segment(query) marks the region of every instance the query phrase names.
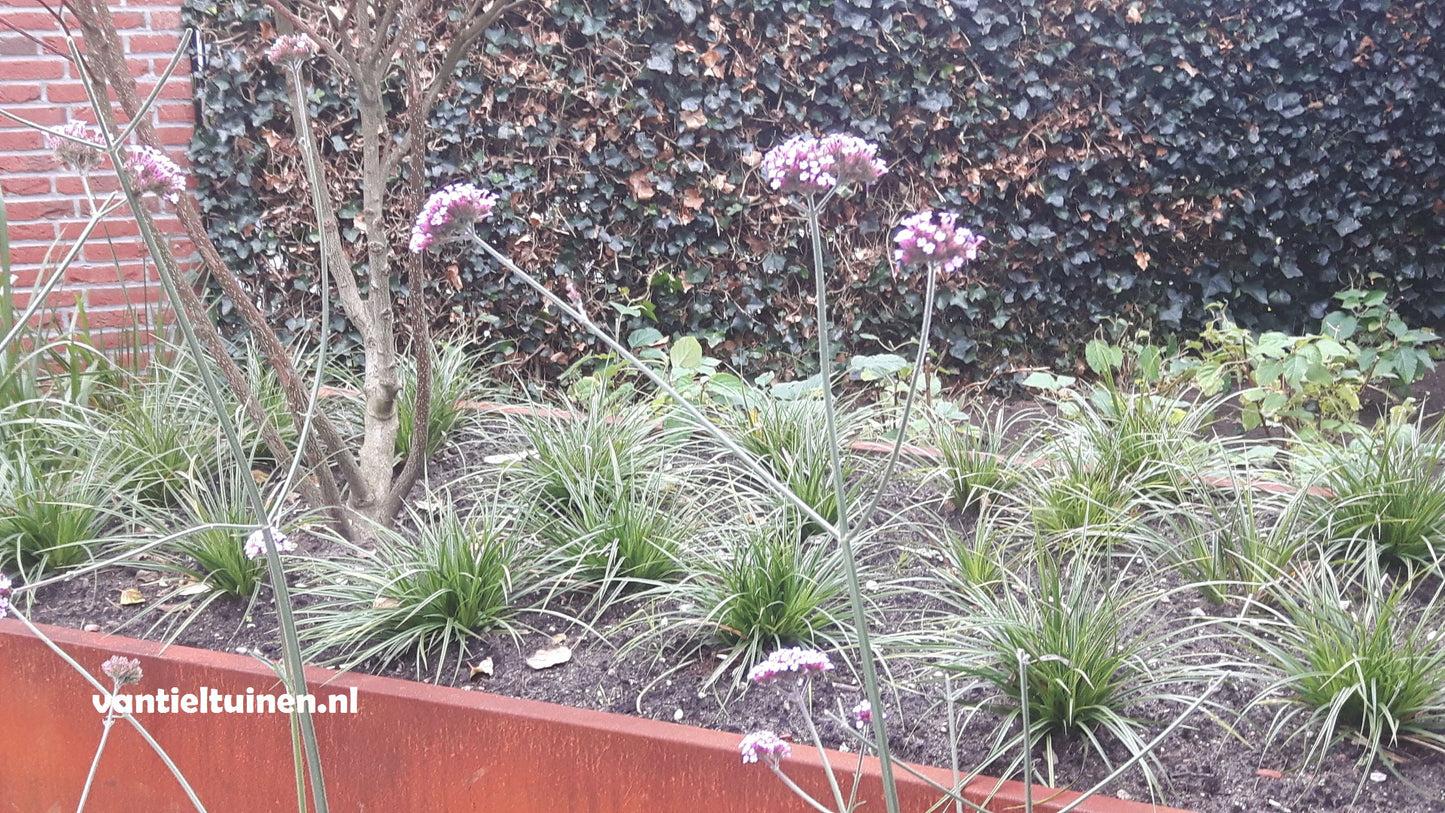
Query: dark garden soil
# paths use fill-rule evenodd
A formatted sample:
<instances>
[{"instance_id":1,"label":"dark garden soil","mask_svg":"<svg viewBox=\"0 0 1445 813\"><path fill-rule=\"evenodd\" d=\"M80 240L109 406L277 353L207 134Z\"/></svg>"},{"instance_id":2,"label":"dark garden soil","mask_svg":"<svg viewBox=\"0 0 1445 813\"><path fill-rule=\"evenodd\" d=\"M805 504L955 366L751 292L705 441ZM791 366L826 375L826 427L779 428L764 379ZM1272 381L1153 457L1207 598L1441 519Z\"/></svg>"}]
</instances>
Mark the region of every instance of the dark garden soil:
<instances>
[{"instance_id":1,"label":"dark garden soil","mask_svg":"<svg viewBox=\"0 0 1445 813\"><path fill-rule=\"evenodd\" d=\"M586 624L564 621L551 614L527 613L518 619L519 638L497 633L471 642L462 658L454 653L419 676L410 657L389 667L363 663L360 670L408 679L737 732L767 727L806 742L806 734L772 687L739 688L726 676L710 684L720 654L712 650L684 660L673 653L619 652L639 629L626 621L637 607L625 600L597 618L587 616L585 596L556 600L548 609L582 616ZM1404 742L1393 753L1399 762L1390 769L1356 764L1360 749L1348 744L1335 747L1322 765L1302 766L1304 742L1267 741L1273 706L1238 715L1261 690L1257 684L1227 679L1212 698L1217 705L1168 737L1155 753L1164 788L1155 794L1137 769L1108 785L1103 792L1120 798L1160 802L1205 813L1232 811L1327 811L1420 813L1445 810L1445 756ZM280 658L275 613L264 600L251 605L218 599L196 613L188 603L163 599L175 576L137 568L115 568L42 589L30 610L35 621ZM930 486L905 476L884 500L884 513L896 516L867 554L868 575L882 623L874 633L883 636L903 630L937 605L928 595L891 588L936 569L935 546L919 528L946 524L966 533L974 517L953 512ZM899 758L945 767L950 764L943 685L933 672L898 660L887 662L899 690L890 694L888 718L892 748ZM1081 735L1056 736L1051 760L1039 747L1033 757L1040 781L1075 789L1088 788L1111 771ZM479 475L483 456L511 448L485 427L476 441L441 453L429 474L432 487ZM1180 590L1164 603L1154 623L1176 629L1196 626L1201 618L1237 615L1238 604L1215 608L1194 591ZM862 694L853 673L843 667L816 685L812 704L820 711L850 709ZM958 737L960 765L974 766L987 754L995 717L980 712ZM562 639L574 652L568 663L539 671L526 666L527 654ZM1164 721L1144 728L1148 738L1183 709L1177 704L1158 703L1128 710L1141 719ZM1249 654L1201 639L1190 645L1201 657L1224 650L1221 658L1249 662ZM820 723L828 745L849 747L851 741L838 722L828 718ZM1420 388L1432 404L1445 403L1445 379L1439 370ZM143 607L122 607L117 600L123 588L138 587L150 602ZM303 537L303 551L324 555L324 542ZM1105 746L1112 761L1128 757L1116 742ZM1185 686L1179 693L1198 696L1201 686ZM994 774L1006 768L1011 755L991 767ZM490 658L491 675L473 668ZM1023 408L1015 401L987 410ZM964 702L986 699L977 689Z\"/></svg>"}]
</instances>

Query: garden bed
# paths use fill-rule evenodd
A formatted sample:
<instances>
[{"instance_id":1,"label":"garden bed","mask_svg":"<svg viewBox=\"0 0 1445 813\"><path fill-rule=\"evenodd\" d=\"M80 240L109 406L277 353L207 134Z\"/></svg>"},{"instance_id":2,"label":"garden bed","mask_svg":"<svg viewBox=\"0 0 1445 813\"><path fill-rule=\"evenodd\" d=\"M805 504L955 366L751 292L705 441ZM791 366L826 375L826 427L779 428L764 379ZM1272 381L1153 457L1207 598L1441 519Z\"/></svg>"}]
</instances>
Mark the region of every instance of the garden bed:
<instances>
[{"instance_id":1,"label":"garden bed","mask_svg":"<svg viewBox=\"0 0 1445 813\"><path fill-rule=\"evenodd\" d=\"M1388 749L1391 766L1356 764L1362 747L1347 740L1334 746L1319 764L1306 763L1306 735L1267 737L1275 704L1250 705L1266 689L1256 675L1263 658L1211 624L1250 613L1241 595L1213 604L1165 552L1171 540L1170 511L1150 502L1132 507L1104 565L1114 591L1151 596L1147 608L1118 630L1121 640L1150 635L1168 650L1136 652L1142 662L1158 657L1184 666L1194 676L1177 684L1161 682L1124 709L1144 741L1161 731L1216 679L1209 705L1155 749L1157 784L1135 769L1104 788L1109 795L1213 813L1241 810L1429 811L1445 800L1445 760L1432 750L1403 742ZM512 597L519 611L510 621L514 634L489 632L419 667L409 652L399 659L362 658L355 671L742 733L766 727L805 741L805 735L777 692L736 681L743 659L719 675L715 670L732 650L707 636L687 633L683 623L667 635L656 635L656 626L677 621L675 598L639 587L618 590L604 603L596 580L554 578L533 586ZM957 658L924 641L932 629L958 648L957 622L968 602L958 600L961 540L974 539L981 524L1034 522L1023 508L996 517L974 505L959 511L936 462L916 455L881 500L879 527L864 547L865 580L889 680L889 732L895 756L941 767L949 764L946 691L937 667ZM117 567L43 588L31 610L36 620L280 658L275 618L265 604L219 599L194 613L195 597L169 595L182 582L158 568ZM498 458L532 448L516 416L480 415L437 455L402 527L408 539L448 504L464 513L514 485L515 461ZM1013 748L989 764L990 743L998 730L1017 733L1017 723L999 723L1009 703L975 676L952 673L961 765L1002 772L1018 754ZM1079 731L1068 732L1033 750L1038 776L1058 787L1081 789L1093 785L1130 754L1123 744L1104 733L1097 748ZM670 446L662 466L700 479L697 500L719 528L747 520L746 500L723 505L701 497L727 468L714 447L692 438ZM840 667L814 686L813 708L846 710L861 696L845 635L813 642L834 652ZM997 594L1022 596L1037 588L1037 553L1027 556L1015 539L998 552L1019 582ZM322 601L313 591L322 576L294 557L293 583L303 615ZM299 557L335 558L346 554L341 544L325 536L298 530ZM1183 503L1190 513L1240 501L1240 493L1217 489L1189 493ZM527 655L560 642L572 649L568 663L540 670L525 665ZM830 746L856 747L840 715L819 722ZM1439 582L1427 574L1410 589L1406 609L1425 609ZM857 484L876 482L881 455L854 453ZM1289 470L1265 467L1250 474L1295 489ZM1079 558L1078 538L1049 549L1059 563ZM1009 441L1037 437L1038 429L1014 423L998 433ZM130 587L141 591L146 603L123 607L117 598ZM862 433L880 433L887 421L875 414ZM1258 515L1274 522L1278 505L1271 504ZM662 579L687 582L697 574L685 572ZM344 647L331 647L322 656L343 657ZM1005 488L989 504L1007 504Z\"/></svg>"}]
</instances>

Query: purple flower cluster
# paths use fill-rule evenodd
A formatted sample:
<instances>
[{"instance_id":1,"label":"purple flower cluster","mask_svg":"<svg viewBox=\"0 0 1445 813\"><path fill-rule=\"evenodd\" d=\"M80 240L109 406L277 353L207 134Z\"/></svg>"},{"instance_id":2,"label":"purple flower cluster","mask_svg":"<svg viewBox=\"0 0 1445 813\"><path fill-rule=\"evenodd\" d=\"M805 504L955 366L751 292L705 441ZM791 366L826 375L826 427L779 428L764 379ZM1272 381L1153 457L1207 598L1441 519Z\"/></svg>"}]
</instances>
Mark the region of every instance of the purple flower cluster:
<instances>
[{"instance_id":1,"label":"purple flower cluster","mask_svg":"<svg viewBox=\"0 0 1445 813\"><path fill-rule=\"evenodd\" d=\"M142 678L142 671L140 662L135 659L129 659L119 656L113 656L101 664L101 671L115 682L117 687L139 683Z\"/></svg>"},{"instance_id":2,"label":"purple flower cluster","mask_svg":"<svg viewBox=\"0 0 1445 813\"><path fill-rule=\"evenodd\" d=\"M249 534L244 543L244 553L248 559L254 560L266 555L265 529L257 529ZM297 549L297 545L273 527L270 531L278 552L292 552Z\"/></svg>"},{"instance_id":3,"label":"purple flower cluster","mask_svg":"<svg viewBox=\"0 0 1445 813\"><path fill-rule=\"evenodd\" d=\"M303 35L285 35L277 37L265 53L269 61L276 65L283 67L291 67L300 64L315 54L316 50L316 44L309 36Z\"/></svg>"},{"instance_id":4,"label":"purple flower cluster","mask_svg":"<svg viewBox=\"0 0 1445 813\"><path fill-rule=\"evenodd\" d=\"M11 607L9 597L11 593L11 582L9 578L0 574L0 618L4 618L8 616Z\"/></svg>"},{"instance_id":5,"label":"purple flower cluster","mask_svg":"<svg viewBox=\"0 0 1445 813\"><path fill-rule=\"evenodd\" d=\"M56 158L67 168L85 173L99 165L104 158L103 145L100 134L81 121L74 121L55 129L60 133L85 142L84 144L54 135L47 136L47 145L54 153Z\"/></svg>"},{"instance_id":6,"label":"purple flower cluster","mask_svg":"<svg viewBox=\"0 0 1445 813\"><path fill-rule=\"evenodd\" d=\"M864 728L872 723L873 713L871 705L869 701L864 699L854 706L852 713L856 727L860 729Z\"/></svg>"},{"instance_id":7,"label":"purple flower cluster","mask_svg":"<svg viewBox=\"0 0 1445 813\"><path fill-rule=\"evenodd\" d=\"M877 146L858 137L842 134L831 134L820 138L804 135L795 136L768 151L762 160L762 171L771 188L784 194L799 194L808 195L824 193L839 185L872 183L887 171L886 164L876 157Z\"/></svg>"},{"instance_id":8,"label":"purple flower cluster","mask_svg":"<svg viewBox=\"0 0 1445 813\"><path fill-rule=\"evenodd\" d=\"M896 246L894 254L896 269L911 265L935 265L941 274L950 275L961 270L966 263L976 259L978 247L984 242L984 238L959 225L959 215L953 212L925 211L905 217L894 237Z\"/></svg>"},{"instance_id":9,"label":"purple flower cluster","mask_svg":"<svg viewBox=\"0 0 1445 813\"><path fill-rule=\"evenodd\" d=\"M134 145L129 148L126 167L139 191L152 193L173 203L178 202L180 193L186 189L186 180L182 169L164 153L152 147L140 145Z\"/></svg>"},{"instance_id":10,"label":"purple flower cluster","mask_svg":"<svg viewBox=\"0 0 1445 813\"><path fill-rule=\"evenodd\" d=\"M432 246L465 236L477 221L490 217L497 201L496 195L468 183L453 183L432 194L424 204L413 226L409 247L412 253L421 253Z\"/></svg>"},{"instance_id":11,"label":"purple flower cluster","mask_svg":"<svg viewBox=\"0 0 1445 813\"><path fill-rule=\"evenodd\" d=\"M738 747L744 764L762 761L774 767L783 759L791 755L791 746L771 731L755 731L745 736Z\"/></svg>"},{"instance_id":12,"label":"purple flower cluster","mask_svg":"<svg viewBox=\"0 0 1445 813\"><path fill-rule=\"evenodd\" d=\"M833 666L827 656L820 651L795 647L779 649L757 664L749 671L748 678L752 683L763 684L773 683L784 677L795 676L800 680L812 675L832 670Z\"/></svg>"}]
</instances>

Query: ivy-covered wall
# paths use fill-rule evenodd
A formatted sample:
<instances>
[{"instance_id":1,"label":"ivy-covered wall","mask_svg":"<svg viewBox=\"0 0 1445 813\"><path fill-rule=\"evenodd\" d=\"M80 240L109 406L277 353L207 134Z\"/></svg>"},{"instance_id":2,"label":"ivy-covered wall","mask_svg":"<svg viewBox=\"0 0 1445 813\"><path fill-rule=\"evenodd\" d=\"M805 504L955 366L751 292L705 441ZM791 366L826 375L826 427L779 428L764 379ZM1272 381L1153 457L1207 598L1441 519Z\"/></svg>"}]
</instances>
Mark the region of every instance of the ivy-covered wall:
<instances>
[{"instance_id":1,"label":"ivy-covered wall","mask_svg":"<svg viewBox=\"0 0 1445 813\"><path fill-rule=\"evenodd\" d=\"M990 240L972 274L941 293L938 350L945 365L989 369L1071 359L1101 322L1115 316L1172 329L1197 327L1207 300L1226 299L1242 324L1311 328L1334 292L1378 272L1415 325L1445 323L1445 35L1445 6L1431 0L699 0L551 0L529 3L488 34L431 120L432 182L474 179L503 193L504 206L485 231L523 263L555 278L570 276L602 319L713 339L723 357L749 368L787 365L814 337L801 221L763 185L757 167L763 151L798 131L848 131L879 142L892 170L882 183L836 206L827 224L838 232L830 279L844 353L895 351L915 332L921 296L888 272L889 229L906 213L927 206L954 208ZM279 76L259 57L272 28L252 4L188 0L189 11L215 45L198 84L204 105L192 151L213 233L235 266L250 274L280 322L299 332L314 330L311 226ZM439 320L469 322L507 340L501 352L516 359L559 364L587 349L575 330L558 326L535 297L475 256L453 256L434 264ZM347 104L327 85L313 108L336 150L348 144ZM394 244L404 250L407 214L397 212Z\"/></svg>"}]
</instances>

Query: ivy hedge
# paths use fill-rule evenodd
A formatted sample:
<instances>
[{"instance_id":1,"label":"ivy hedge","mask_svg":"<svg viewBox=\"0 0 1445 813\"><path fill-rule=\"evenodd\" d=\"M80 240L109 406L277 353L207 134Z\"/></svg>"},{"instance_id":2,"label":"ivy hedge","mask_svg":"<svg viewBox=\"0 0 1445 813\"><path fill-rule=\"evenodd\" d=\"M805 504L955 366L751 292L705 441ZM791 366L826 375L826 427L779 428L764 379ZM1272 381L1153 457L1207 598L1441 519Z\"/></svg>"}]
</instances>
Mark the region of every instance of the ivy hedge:
<instances>
[{"instance_id":1,"label":"ivy hedge","mask_svg":"<svg viewBox=\"0 0 1445 813\"><path fill-rule=\"evenodd\" d=\"M1412 324L1445 323L1445 37L1445 7L1430 0L720 0L550 0L523 6L488 33L432 116L430 182L472 179L497 189L505 200L485 234L545 277L572 279L596 313L626 332L642 327L705 337L721 357L750 370L789 365L814 338L802 222L761 182L760 153L797 131L847 131L877 141L892 170L882 183L836 205L826 225L837 233L830 272L838 337L847 354L901 350L915 333L922 300L916 282L894 280L887 263L889 231L902 215L926 206L953 208L990 240L970 274L940 292L937 350L946 367L994 370L1075 360L1084 341L1113 316L1167 329L1196 330L1208 301L1225 300L1243 326L1314 328L1334 292L1378 274ZM274 30L257 3L187 0L188 14L211 45L196 78L202 114L191 152L213 236L280 323L299 335L315 331L314 237L280 77L260 56ZM547 367L590 351L578 331L557 324L537 298L477 256L438 259L433 287L439 320L466 324L500 340L498 355ZM353 133L347 101L323 82L312 107L332 148L343 153ZM394 246L405 247L406 212L396 212Z\"/></svg>"}]
</instances>

